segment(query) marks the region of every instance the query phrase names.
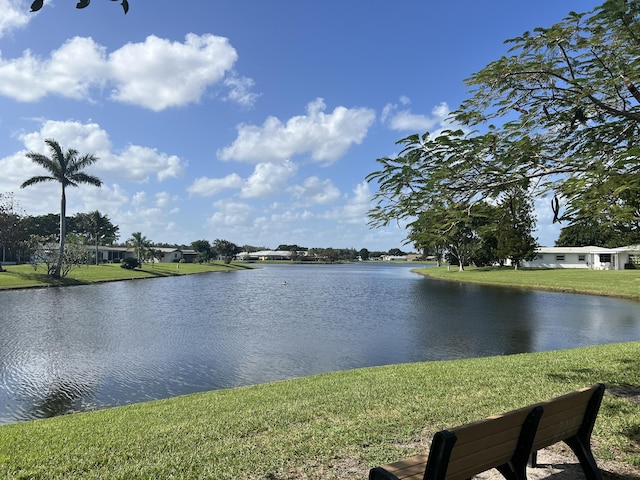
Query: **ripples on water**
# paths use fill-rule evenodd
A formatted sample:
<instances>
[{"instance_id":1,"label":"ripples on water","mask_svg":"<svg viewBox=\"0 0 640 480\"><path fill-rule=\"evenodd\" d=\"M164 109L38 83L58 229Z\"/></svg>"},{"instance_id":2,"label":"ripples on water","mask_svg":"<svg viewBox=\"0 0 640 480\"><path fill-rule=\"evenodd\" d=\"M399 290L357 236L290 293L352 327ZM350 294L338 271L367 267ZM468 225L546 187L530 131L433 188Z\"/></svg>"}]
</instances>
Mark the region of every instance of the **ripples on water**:
<instances>
[{"instance_id":1,"label":"ripples on water","mask_svg":"<svg viewBox=\"0 0 640 480\"><path fill-rule=\"evenodd\" d=\"M640 304L608 298L476 286L430 280L410 272L411 265L357 264L353 265L268 265L256 270L51 289L0 292L0 424L215 389L246 385L343 369L395 363L519 353L640 339Z\"/></svg>"}]
</instances>

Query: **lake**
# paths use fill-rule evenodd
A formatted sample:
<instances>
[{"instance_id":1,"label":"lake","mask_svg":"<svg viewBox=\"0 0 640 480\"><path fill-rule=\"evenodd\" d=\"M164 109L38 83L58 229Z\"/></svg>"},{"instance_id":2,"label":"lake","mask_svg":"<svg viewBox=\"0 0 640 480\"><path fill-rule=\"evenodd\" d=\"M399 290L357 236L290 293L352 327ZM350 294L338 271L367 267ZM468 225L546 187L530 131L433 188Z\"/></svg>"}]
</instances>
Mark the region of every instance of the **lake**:
<instances>
[{"instance_id":1,"label":"lake","mask_svg":"<svg viewBox=\"0 0 640 480\"><path fill-rule=\"evenodd\" d=\"M640 303L618 299L462 284L430 279L411 272L415 264L360 263L343 265L262 265L259 269L72 287L0 292L0 425L79 411L151 400L196 392L241 386L340 370L396 363L475 357L552 350L640 339Z\"/></svg>"}]
</instances>

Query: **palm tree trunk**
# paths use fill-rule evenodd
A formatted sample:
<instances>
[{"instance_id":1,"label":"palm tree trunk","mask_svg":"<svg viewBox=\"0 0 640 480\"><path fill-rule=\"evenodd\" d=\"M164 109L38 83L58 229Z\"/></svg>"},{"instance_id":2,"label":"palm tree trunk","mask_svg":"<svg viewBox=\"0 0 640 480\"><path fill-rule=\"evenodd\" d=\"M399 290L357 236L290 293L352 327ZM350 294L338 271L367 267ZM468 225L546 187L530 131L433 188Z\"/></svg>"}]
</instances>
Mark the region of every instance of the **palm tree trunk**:
<instances>
[{"instance_id":1,"label":"palm tree trunk","mask_svg":"<svg viewBox=\"0 0 640 480\"><path fill-rule=\"evenodd\" d=\"M54 277L58 278L61 276L63 259L64 253L65 242L66 226L66 202L65 187L62 183L61 203L60 212L60 228L59 255L58 259L56 272L54 272Z\"/></svg>"}]
</instances>

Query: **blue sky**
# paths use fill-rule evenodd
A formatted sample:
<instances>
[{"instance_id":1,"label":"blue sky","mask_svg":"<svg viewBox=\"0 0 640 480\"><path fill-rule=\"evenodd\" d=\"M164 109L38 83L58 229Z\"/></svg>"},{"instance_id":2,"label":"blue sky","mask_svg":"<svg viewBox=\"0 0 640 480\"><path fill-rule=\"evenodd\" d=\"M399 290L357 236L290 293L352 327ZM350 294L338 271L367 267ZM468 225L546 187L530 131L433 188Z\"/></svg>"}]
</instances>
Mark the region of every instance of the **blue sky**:
<instances>
[{"instance_id":1,"label":"blue sky","mask_svg":"<svg viewBox=\"0 0 640 480\"><path fill-rule=\"evenodd\" d=\"M397 154L396 141L413 133L433 132L446 126L446 115L467 96L463 80L508 51L503 41L539 26L548 26L564 18L569 11L587 11L601 3L588 0L518 0L432 2L424 0L287 0L203 1L131 0L127 16L117 2L94 0L88 8L77 11L74 0L48 0L40 13L29 13L30 0L0 0L0 192L11 192L28 215L59 213L59 186L53 183L18 188L25 179L45 172L24 157L29 150L45 153L44 138L54 138L64 147L96 155L100 160L87 171L104 180L102 188L84 186L67 191L68 215L98 209L120 227L120 242L138 230L154 242L188 244L195 240L223 238L240 245L276 247L280 244L377 250L402 249L406 231L397 225L371 230L367 225L367 215L376 186L365 182L366 175L377 169L376 158ZM548 199L537 201L539 243L552 246L560 227L552 225Z\"/></svg>"}]
</instances>

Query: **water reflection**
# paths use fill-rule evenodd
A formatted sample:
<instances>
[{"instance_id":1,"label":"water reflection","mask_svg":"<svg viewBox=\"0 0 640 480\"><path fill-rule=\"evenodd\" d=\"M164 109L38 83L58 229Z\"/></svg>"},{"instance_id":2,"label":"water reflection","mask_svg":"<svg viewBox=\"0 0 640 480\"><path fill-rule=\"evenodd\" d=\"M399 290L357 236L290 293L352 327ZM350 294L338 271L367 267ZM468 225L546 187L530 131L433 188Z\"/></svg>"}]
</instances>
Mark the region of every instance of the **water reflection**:
<instances>
[{"instance_id":1,"label":"water reflection","mask_svg":"<svg viewBox=\"0 0 640 480\"><path fill-rule=\"evenodd\" d=\"M640 335L640 304L620 300L433 281L410 272L408 265L360 264L324 266L269 265L257 270L56 289L0 292L0 424L76 411L338 370L384 364L529 352L638 339Z\"/></svg>"}]
</instances>

